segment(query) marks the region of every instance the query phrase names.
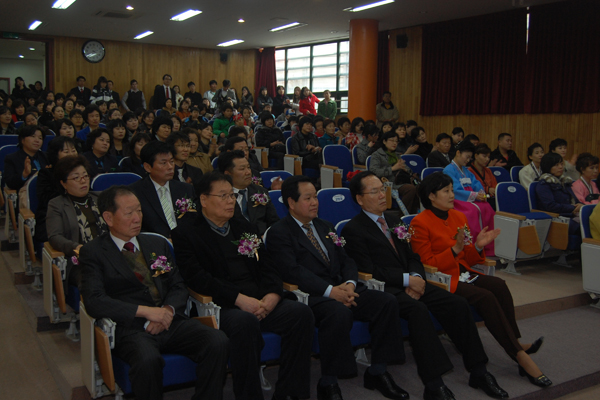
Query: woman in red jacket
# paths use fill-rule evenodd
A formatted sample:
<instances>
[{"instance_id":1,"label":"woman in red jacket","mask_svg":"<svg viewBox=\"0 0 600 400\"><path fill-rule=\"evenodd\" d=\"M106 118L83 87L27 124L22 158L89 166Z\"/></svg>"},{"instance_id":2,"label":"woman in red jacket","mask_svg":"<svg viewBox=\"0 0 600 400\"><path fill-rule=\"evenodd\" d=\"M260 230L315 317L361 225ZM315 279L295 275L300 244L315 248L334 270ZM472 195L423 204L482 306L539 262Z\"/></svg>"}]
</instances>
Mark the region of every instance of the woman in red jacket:
<instances>
[{"instance_id":1,"label":"woman in red jacket","mask_svg":"<svg viewBox=\"0 0 600 400\"><path fill-rule=\"evenodd\" d=\"M414 218L411 224L413 231L411 242L413 251L420 255L422 263L436 267L439 271L452 276L450 291L465 298L483 319L489 331L504 349L509 356L519 364L519 373L523 376L527 376L531 383L541 387L546 387L553 384L540 370L529 355L537 352L544 338L538 339L533 345L523 345L519 343L520 332L516 322L513 300L510 291L502 279L477 273L470 267L485 261L485 253L483 248L497 237L501 230L497 229L489 231L486 226L475 238L470 237L466 216L454 209L453 179L441 172L429 175L421 182L418 191L422 203L426 209Z\"/></svg>"},{"instance_id":2,"label":"woman in red jacket","mask_svg":"<svg viewBox=\"0 0 600 400\"><path fill-rule=\"evenodd\" d=\"M315 108L315 104L319 103L321 101L306 87L302 87L299 105L299 110L302 114L306 115L307 114L316 115L317 113Z\"/></svg>"}]
</instances>

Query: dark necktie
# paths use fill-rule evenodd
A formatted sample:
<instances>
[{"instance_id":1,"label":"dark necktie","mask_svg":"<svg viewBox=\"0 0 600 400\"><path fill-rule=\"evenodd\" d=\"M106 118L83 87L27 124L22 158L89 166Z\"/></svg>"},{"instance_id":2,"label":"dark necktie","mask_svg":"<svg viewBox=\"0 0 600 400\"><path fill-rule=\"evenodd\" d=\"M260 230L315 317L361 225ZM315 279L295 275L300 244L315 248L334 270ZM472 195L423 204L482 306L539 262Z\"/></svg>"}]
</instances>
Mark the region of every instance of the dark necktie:
<instances>
[{"instance_id":1,"label":"dark necktie","mask_svg":"<svg viewBox=\"0 0 600 400\"><path fill-rule=\"evenodd\" d=\"M169 99L170 97L170 93L168 92L170 92L169 88L166 88L166 99Z\"/></svg>"},{"instance_id":2,"label":"dark necktie","mask_svg":"<svg viewBox=\"0 0 600 400\"><path fill-rule=\"evenodd\" d=\"M318 251L319 253L326 262L329 263L329 260L316 238L310 225L311 224L303 224L302 227L306 230L306 234L309 240Z\"/></svg>"},{"instance_id":3,"label":"dark necktie","mask_svg":"<svg viewBox=\"0 0 600 400\"><path fill-rule=\"evenodd\" d=\"M380 216L377 220L377 221L381 226L381 230L382 228L383 232L395 251L397 252L396 246L395 245L391 234L389 230L386 222L384 218Z\"/></svg>"},{"instance_id":4,"label":"dark necktie","mask_svg":"<svg viewBox=\"0 0 600 400\"><path fill-rule=\"evenodd\" d=\"M124 244L124 249L132 253L135 253L135 247L133 243L129 242L128 242Z\"/></svg>"},{"instance_id":5,"label":"dark necktie","mask_svg":"<svg viewBox=\"0 0 600 400\"><path fill-rule=\"evenodd\" d=\"M247 189L242 189L244 190L239 190L239 194L241 195L241 209L242 213L247 220L249 220L248 207L248 202L246 196Z\"/></svg>"}]
</instances>

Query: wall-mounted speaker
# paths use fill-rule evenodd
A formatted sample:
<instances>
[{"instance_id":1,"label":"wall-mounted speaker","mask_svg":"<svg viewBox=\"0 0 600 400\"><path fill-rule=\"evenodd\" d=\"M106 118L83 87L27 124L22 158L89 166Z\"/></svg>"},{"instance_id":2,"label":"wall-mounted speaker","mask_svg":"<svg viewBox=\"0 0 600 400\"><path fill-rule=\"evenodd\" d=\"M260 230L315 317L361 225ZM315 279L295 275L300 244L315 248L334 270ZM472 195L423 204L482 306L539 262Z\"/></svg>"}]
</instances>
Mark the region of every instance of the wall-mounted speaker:
<instances>
[{"instance_id":1,"label":"wall-mounted speaker","mask_svg":"<svg viewBox=\"0 0 600 400\"><path fill-rule=\"evenodd\" d=\"M221 52L220 55L220 61L224 63L226 63L228 59L228 53L224 52Z\"/></svg>"},{"instance_id":2,"label":"wall-mounted speaker","mask_svg":"<svg viewBox=\"0 0 600 400\"><path fill-rule=\"evenodd\" d=\"M396 44L397 48L406 48L408 44L408 37L406 34L396 35Z\"/></svg>"}]
</instances>

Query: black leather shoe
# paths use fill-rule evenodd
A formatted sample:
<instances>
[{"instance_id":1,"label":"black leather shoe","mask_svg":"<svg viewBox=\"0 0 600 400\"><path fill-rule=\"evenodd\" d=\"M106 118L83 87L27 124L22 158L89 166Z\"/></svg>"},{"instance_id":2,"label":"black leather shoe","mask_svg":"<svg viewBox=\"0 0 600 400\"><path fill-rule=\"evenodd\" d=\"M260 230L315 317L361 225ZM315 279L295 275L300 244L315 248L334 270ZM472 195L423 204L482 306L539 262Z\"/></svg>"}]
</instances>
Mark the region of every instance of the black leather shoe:
<instances>
[{"instance_id":1,"label":"black leather shoe","mask_svg":"<svg viewBox=\"0 0 600 400\"><path fill-rule=\"evenodd\" d=\"M483 390L488 396L499 399L505 399L509 397L509 394L499 386L494 376L491 373L487 372L483 376L475 377L471 376L469 380L469 386L473 388L479 388Z\"/></svg>"},{"instance_id":2,"label":"black leather shoe","mask_svg":"<svg viewBox=\"0 0 600 400\"><path fill-rule=\"evenodd\" d=\"M340 388L337 383L332 385L326 386L317 385L317 400L343 400Z\"/></svg>"},{"instance_id":3,"label":"black leather shoe","mask_svg":"<svg viewBox=\"0 0 600 400\"><path fill-rule=\"evenodd\" d=\"M526 376L531 383L539 387L540 387L544 388L549 386L552 385L552 381L544 375L543 374L540 376L535 378L529 374L519 365L519 374L522 376Z\"/></svg>"},{"instance_id":4,"label":"black leather shoe","mask_svg":"<svg viewBox=\"0 0 600 400\"><path fill-rule=\"evenodd\" d=\"M445 384L439 388L435 390L429 390L426 388L423 396L425 400L455 400L454 394L451 391Z\"/></svg>"},{"instance_id":5,"label":"black leather shoe","mask_svg":"<svg viewBox=\"0 0 600 400\"><path fill-rule=\"evenodd\" d=\"M364 375L364 387L371 390L377 390L381 392L384 397L392 399L403 400L409 399L409 394L395 383L391 375L387 371L381 375L371 375L367 369Z\"/></svg>"},{"instance_id":6,"label":"black leather shoe","mask_svg":"<svg viewBox=\"0 0 600 400\"><path fill-rule=\"evenodd\" d=\"M530 348L525 351L528 355L534 354L539 350L543 343L544 339L544 337L542 336L536 340L530 347Z\"/></svg>"}]
</instances>

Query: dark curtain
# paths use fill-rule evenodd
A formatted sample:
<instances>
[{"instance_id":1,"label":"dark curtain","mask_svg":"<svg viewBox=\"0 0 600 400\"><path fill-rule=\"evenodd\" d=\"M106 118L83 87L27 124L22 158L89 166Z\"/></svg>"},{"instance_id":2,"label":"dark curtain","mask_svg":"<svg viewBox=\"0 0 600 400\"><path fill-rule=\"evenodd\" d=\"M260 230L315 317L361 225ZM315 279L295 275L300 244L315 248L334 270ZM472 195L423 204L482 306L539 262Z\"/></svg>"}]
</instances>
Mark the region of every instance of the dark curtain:
<instances>
[{"instance_id":1,"label":"dark curtain","mask_svg":"<svg viewBox=\"0 0 600 400\"><path fill-rule=\"evenodd\" d=\"M423 26L422 65L422 93L420 114L428 116L437 115L476 114L500 114L523 113L523 85L526 51L526 8L522 9Z\"/></svg>"},{"instance_id":2,"label":"dark curtain","mask_svg":"<svg viewBox=\"0 0 600 400\"><path fill-rule=\"evenodd\" d=\"M531 7L525 95L525 113L591 113L600 111L600 1L579 0L563 2Z\"/></svg>"},{"instance_id":3,"label":"dark curtain","mask_svg":"<svg viewBox=\"0 0 600 400\"><path fill-rule=\"evenodd\" d=\"M378 41L378 54L377 87L377 101L380 102L382 101L383 93L389 90L389 52L390 54L389 45L389 31L385 31L383 32L379 32Z\"/></svg>"},{"instance_id":4,"label":"dark curtain","mask_svg":"<svg viewBox=\"0 0 600 400\"><path fill-rule=\"evenodd\" d=\"M262 52L257 49L257 62L256 67L255 90L254 99L257 100L260 93L260 88L264 86L268 89L269 96L274 97L276 94L276 89L277 83L276 74L275 47L270 48L264 48Z\"/></svg>"}]
</instances>

